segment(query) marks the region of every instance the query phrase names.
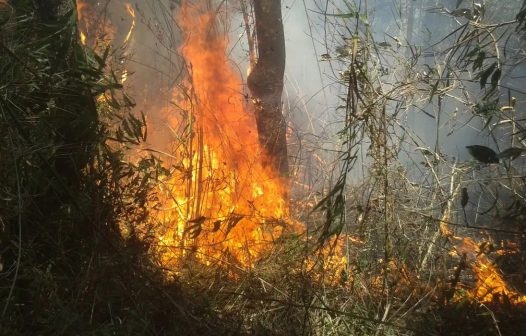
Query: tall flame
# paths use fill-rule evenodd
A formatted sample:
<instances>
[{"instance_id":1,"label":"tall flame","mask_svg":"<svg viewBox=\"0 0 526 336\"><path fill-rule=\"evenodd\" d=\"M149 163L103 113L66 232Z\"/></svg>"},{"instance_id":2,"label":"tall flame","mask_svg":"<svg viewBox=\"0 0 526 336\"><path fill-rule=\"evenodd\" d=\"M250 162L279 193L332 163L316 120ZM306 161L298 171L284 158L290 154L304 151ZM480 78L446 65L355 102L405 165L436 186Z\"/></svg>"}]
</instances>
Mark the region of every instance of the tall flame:
<instances>
[{"instance_id":1,"label":"tall flame","mask_svg":"<svg viewBox=\"0 0 526 336\"><path fill-rule=\"evenodd\" d=\"M161 201L161 210L156 215L165 230L159 239L164 247L161 252L164 261L173 264L180 257L191 254L206 264L225 259L242 266L250 266L271 246L271 242L279 237L289 222L284 219L289 215L285 197L287 186L276 174L264 165L265 154L260 147L254 115L247 107L247 102L242 94L243 86L240 77L233 70L226 55L227 39L217 31L214 12L207 11L202 5L193 5L185 0L178 14L178 21L185 35L185 44L180 50L189 66L191 78L184 87L176 89L173 96L174 103L188 114L187 118L176 118L177 107L164 110L170 117L171 128L179 129L190 128L188 141L174 152L176 171L163 185L164 197Z\"/></svg>"}]
</instances>

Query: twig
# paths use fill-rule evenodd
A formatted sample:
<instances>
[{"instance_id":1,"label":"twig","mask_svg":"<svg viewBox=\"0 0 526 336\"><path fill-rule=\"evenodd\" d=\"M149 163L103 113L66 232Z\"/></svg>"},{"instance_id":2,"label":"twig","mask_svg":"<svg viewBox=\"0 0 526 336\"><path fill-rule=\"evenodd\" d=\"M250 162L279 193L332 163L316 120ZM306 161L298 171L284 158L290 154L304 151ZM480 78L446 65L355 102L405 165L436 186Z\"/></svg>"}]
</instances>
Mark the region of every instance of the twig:
<instances>
[{"instance_id":1,"label":"twig","mask_svg":"<svg viewBox=\"0 0 526 336\"><path fill-rule=\"evenodd\" d=\"M481 306L487 310L492 318L492 320L496 328L497 332L499 336L502 336L500 329L498 325L498 322L494 314L485 304L481 303Z\"/></svg>"},{"instance_id":2,"label":"twig","mask_svg":"<svg viewBox=\"0 0 526 336\"><path fill-rule=\"evenodd\" d=\"M425 267L429 258L432 254L433 248L436 244L436 240L443 234L442 230L444 222L449 221L450 214L453 207L453 203L460 189L460 182L455 186L455 179L458 174L460 170L456 168L456 161L452 168L452 172L450 180L450 187L449 193L450 195L443 213L438 226L437 230L433 236L429 245L426 253L423 258L418 271L422 271Z\"/></svg>"}]
</instances>

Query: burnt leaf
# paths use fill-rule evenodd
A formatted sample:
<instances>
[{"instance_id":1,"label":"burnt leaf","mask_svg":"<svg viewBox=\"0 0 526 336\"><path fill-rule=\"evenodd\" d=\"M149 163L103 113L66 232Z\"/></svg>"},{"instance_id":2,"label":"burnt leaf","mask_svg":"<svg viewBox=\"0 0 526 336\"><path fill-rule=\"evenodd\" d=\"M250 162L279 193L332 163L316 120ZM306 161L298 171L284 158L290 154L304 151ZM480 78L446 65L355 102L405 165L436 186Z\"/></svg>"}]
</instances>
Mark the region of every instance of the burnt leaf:
<instances>
[{"instance_id":1,"label":"burnt leaf","mask_svg":"<svg viewBox=\"0 0 526 336\"><path fill-rule=\"evenodd\" d=\"M472 145L470 146L466 146L470 155L478 161L484 163L498 163L499 159L496 152L490 148L485 146L479 145Z\"/></svg>"},{"instance_id":2,"label":"burnt leaf","mask_svg":"<svg viewBox=\"0 0 526 336\"><path fill-rule=\"evenodd\" d=\"M497 155L498 158L503 159L507 159L514 160L522 154L526 149L517 147L511 147L501 152Z\"/></svg>"},{"instance_id":3,"label":"burnt leaf","mask_svg":"<svg viewBox=\"0 0 526 336\"><path fill-rule=\"evenodd\" d=\"M496 88L498 84L501 77L501 69L499 68L497 68L493 73L491 77L491 80L492 90Z\"/></svg>"},{"instance_id":4,"label":"burnt leaf","mask_svg":"<svg viewBox=\"0 0 526 336\"><path fill-rule=\"evenodd\" d=\"M486 57L486 55L484 51L479 51L476 59L475 59L473 63L472 70L475 71L478 69L482 68L483 63Z\"/></svg>"}]
</instances>

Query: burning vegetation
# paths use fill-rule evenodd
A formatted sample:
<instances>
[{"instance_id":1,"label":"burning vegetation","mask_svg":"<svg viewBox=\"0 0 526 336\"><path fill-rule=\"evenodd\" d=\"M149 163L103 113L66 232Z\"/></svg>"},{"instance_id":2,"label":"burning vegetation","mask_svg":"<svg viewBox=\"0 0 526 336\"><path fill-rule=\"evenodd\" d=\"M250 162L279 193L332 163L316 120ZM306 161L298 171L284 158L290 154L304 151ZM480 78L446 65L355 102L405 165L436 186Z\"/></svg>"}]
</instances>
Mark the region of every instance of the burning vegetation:
<instances>
[{"instance_id":1,"label":"burning vegetation","mask_svg":"<svg viewBox=\"0 0 526 336\"><path fill-rule=\"evenodd\" d=\"M226 54L228 46L227 35L222 31L215 11L207 8L205 3L193 4L185 0L176 15L184 41L179 50L187 65L186 78L172 90L171 104L161 109L174 136L170 141L173 149L167 162L169 173L160 179L155 200L150 205L152 209L150 220L157 242L155 250L165 268L178 275L182 260L196 260L204 265L233 265L244 268L253 266L273 249L275 244L286 233L306 236L305 225L291 219L289 212L289 182L267 164L270 160L259 142L254 113L240 75L235 72ZM451 255L461 258L454 282L454 300L462 300L465 292L472 300L487 303L504 298L516 304L523 303L526 298L509 287L485 250L471 238L455 236L443 223L442 234L449 239L452 246ZM332 275L328 283L337 284L352 277L347 268L347 257L343 247L348 243L356 244L356 240L343 237L329 241L320 256L328 259L323 262ZM79 32L82 43L86 44L86 38L91 26L85 3L79 3L77 9L82 28ZM125 8L131 19L131 24L123 40L126 45L132 37L136 24L135 11L130 3L124 3ZM474 284L467 287L458 278L463 270L471 270L475 279ZM98 42L116 34L109 21L103 34L99 32ZM319 263L310 257L306 261L308 270ZM122 81L126 80L127 70L124 70ZM323 267L315 272L324 272Z\"/></svg>"},{"instance_id":2,"label":"burning vegetation","mask_svg":"<svg viewBox=\"0 0 526 336\"><path fill-rule=\"evenodd\" d=\"M240 78L234 71L227 57L227 37L219 30L215 12L205 9L203 4L192 4L185 2L176 17L184 34L184 43L180 50L188 66L188 77L173 90L172 105L163 109L162 113L168 118L169 126L177 135L172 141L174 150L171 154L171 174L160 182L159 199L151 218L156 222L162 262L176 270L179 259L192 256L206 265L229 263L242 267L252 267L286 231L298 231L301 227L290 220L287 200L288 182L264 163L270 160L259 144L256 123Z\"/></svg>"},{"instance_id":3,"label":"burning vegetation","mask_svg":"<svg viewBox=\"0 0 526 336\"><path fill-rule=\"evenodd\" d=\"M168 273L176 276L181 274L180 268L189 262L198 262L205 266L252 268L274 250L285 234L300 235L305 243L312 241L313 248L326 246L304 260L305 270L324 282L336 286L352 283L353 274L349 264L349 244L360 246L365 244L362 240L339 231L329 232L327 226L320 231L309 234L305 225L291 218L289 208L289 181L272 168L271 160L259 141L253 106L241 77L234 69L227 55L228 37L218 19L217 10L204 3L183 1L181 7L176 9L175 19L181 29L183 43L179 51L185 62L185 78L171 90L170 105L162 107L160 113L173 133L169 140L171 150L165 164L167 173L160 177L151 202L150 218L143 236L154 234L153 250ZM451 216L449 207L442 216L440 233L451 245L450 255L460 260L451 279L448 299L457 302L466 299L486 303L506 301L515 304L525 303L526 298L508 285L490 253L507 254L506 250L489 251L487 240L477 244L473 238L457 236L447 227ZM81 42L86 45L88 35L95 47L114 41L117 31L110 20L104 20L102 25L98 25L94 7L80 1L77 6ZM377 279L371 282L381 289L382 278L391 272L397 280L404 278L403 286L414 285L407 279L415 279L407 266L399 267L393 257L386 257L391 261L379 260L385 267ZM122 44L125 48L132 40L136 24L136 13L132 3L123 3L131 23L122 38ZM346 56L352 58L361 67L361 48L355 37ZM464 280L463 272L470 272L474 281ZM126 82L128 70L123 68L121 82ZM358 220L363 222L365 213L360 211ZM336 217L327 219L327 225L332 225ZM329 213L334 203L324 205ZM322 240L311 240L321 234ZM339 236L324 241L332 235ZM330 197L320 202L330 201Z\"/></svg>"},{"instance_id":4,"label":"burning vegetation","mask_svg":"<svg viewBox=\"0 0 526 336\"><path fill-rule=\"evenodd\" d=\"M520 334L526 318L525 228L526 206L524 175L526 136L520 91L503 85L505 73L514 71L521 44L513 32L524 33L526 7L517 8L510 20L496 20L482 4L474 3L465 8L422 8L404 1L407 30L380 43L374 39L367 2L345 1L347 8L323 13L335 37L327 42L320 63L329 61L333 79L345 92L334 109L340 131L328 150L309 141L292 119L268 122L268 108L276 101L260 99L255 92L282 91L283 78L274 84L261 68L265 51L260 44L274 29L256 21L272 0L227 2L222 1L96 2L77 0L75 5L50 11L37 0L33 12L15 5L3 21L3 9L12 6L0 0L0 28L9 33L30 31L32 19L55 31L12 41L0 34L1 69L14 68L9 81L1 82L0 122L5 138L0 153L13 152L13 165L0 172L7 186L0 190L0 210L16 208L16 214L0 215L0 242L7 243L0 256L0 273L6 281L2 316L12 334L25 316L33 316L35 330L56 331L60 322L38 319L51 311L68 319L64 333L107 330L116 333L145 330L154 334L239 334L490 335ZM446 17L459 27L435 45L417 47L412 27L431 14ZM464 144L467 156L449 154L440 142L461 130L461 124L479 128L491 141ZM230 41L232 21L238 23L249 39L250 78L230 57L238 43ZM431 118L436 136L432 145L411 124L414 118ZM37 225L45 208L55 212L47 221L49 233ZM53 139L40 153L35 141L42 132ZM31 219L33 233L24 237L24 217ZM54 248L51 262L39 258L50 245ZM34 58L23 50L35 47L35 41L43 41ZM46 60L67 47L64 60ZM274 147L265 140L286 138L288 142ZM61 288L59 284L74 276L73 286ZM49 246L39 241L43 235L52 240ZM35 85L10 88L33 80ZM48 129L59 118L67 121ZM84 321L76 330L73 321ZM15 18L15 9L24 13Z\"/></svg>"}]
</instances>

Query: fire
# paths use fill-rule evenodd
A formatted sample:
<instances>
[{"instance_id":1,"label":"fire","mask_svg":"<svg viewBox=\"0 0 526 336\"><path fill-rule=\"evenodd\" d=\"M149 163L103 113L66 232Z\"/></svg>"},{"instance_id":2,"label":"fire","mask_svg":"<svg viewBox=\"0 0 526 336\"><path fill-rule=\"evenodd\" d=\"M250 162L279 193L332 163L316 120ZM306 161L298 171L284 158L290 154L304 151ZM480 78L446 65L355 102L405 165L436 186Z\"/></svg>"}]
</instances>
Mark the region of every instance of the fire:
<instances>
[{"instance_id":1,"label":"fire","mask_svg":"<svg viewBox=\"0 0 526 336\"><path fill-rule=\"evenodd\" d=\"M330 238L318 251L316 254L308 257L304 260L306 271L312 275L313 280L317 281L329 286L335 286L348 284L352 283L353 275L351 275L348 261L349 253L347 246L351 244L362 245L362 241L355 237L343 234L339 236Z\"/></svg>"},{"instance_id":2,"label":"fire","mask_svg":"<svg viewBox=\"0 0 526 336\"><path fill-rule=\"evenodd\" d=\"M178 149L172 153L175 158L173 174L162 185L162 196L155 218L158 222L161 234L159 238L162 261L173 266L183 257L194 257L204 264L209 265L220 261L247 267L252 265L269 250L272 245L292 223L288 218L287 185L277 174L264 165L265 155L259 145L255 118L242 94L243 86L238 74L232 69L226 56L227 38L219 33L216 26L215 13L204 9L201 5L193 5L185 1L177 16L185 37L185 43L180 51L189 66L190 78L187 83L174 90L173 99L175 107L166 108L164 113L169 116L170 126L174 129L188 129L185 144L173 143Z\"/></svg>"},{"instance_id":3,"label":"fire","mask_svg":"<svg viewBox=\"0 0 526 336\"><path fill-rule=\"evenodd\" d=\"M86 45L86 34L85 36L84 32L80 31L81 44L82 43L84 45Z\"/></svg>"},{"instance_id":4,"label":"fire","mask_svg":"<svg viewBox=\"0 0 526 336\"><path fill-rule=\"evenodd\" d=\"M512 303L517 304L522 303L526 303L526 295L521 295L507 284L504 280L500 271L488 256L488 251L484 250L485 243L478 244L472 239L468 237L461 238L459 237L451 237L456 241L453 255L466 255L466 260L472 271L475 277L475 285L469 294L469 297L483 303L500 302L504 296Z\"/></svg>"},{"instance_id":5,"label":"fire","mask_svg":"<svg viewBox=\"0 0 526 336\"><path fill-rule=\"evenodd\" d=\"M526 303L526 295L520 296L516 291L509 287L502 277L501 273L488 256L488 251L483 250L484 243L478 244L472 239L468 237L458 237L449 229L447 224L450 218L450 213L449 208L445 210L439 225L442 235L449 238L453 241L454 248L451 254L457 256L465 255L467 264L471 269L475 277L475 285L468 295L472 299L485 303L489 303L494 301L498 301L504 296L511 302L515 304L522 303ZM499 254L505 253L504 250L499 250Z\"/></svg>"},{"instance_id":6,"label":"fire","mask_svg":"<svg viewBox=\"0 0 526 336\"><path fill-rule=\"evenodd\" d=\"M77 19L79 23L84 23L85 26L86 19L84 14L87 8L87 4L80 0L78 0L76 4L77 15ZM86 45L86 35L84 31L80 29L79 28L79 33L82 45Z\"/></svg>"},{"instance_id":7,"label":"fire","mask_svg":"<svg viewBox=\"0 0 526 336\"><path fill-rule=\"evenodd\" d=\"M130 3L126 3L126 5L125 6L127 11L132 19L132 23L130 28L124 40L124 44L126 44L130 39L132 35L136 25L136 18L135 11L131 5Z\"/></svg>"},{"instance_id":8,"label":"fire","mask_svg":"<svg viewBox=\"0 0 526 336\"><path fill-rule=\"evenodd\" d=\"M123 83L127 81L128 77L128 71L125 69L124 69L121 76L121 83Z\"/></svg>"},{"instance_id":9,"label":"fire","mask_svg":"<svg viewBox=\"0 0 526 336\"><path fill-rule=\"evenodd\" d=\"M161 113L167 116L168 124L172 129L187 129L187 138L174 141L172 174L160 183L158 193L160 200L151 206L155 214L150 218L155 226L155 235L160 245L157 251L165 265L175 266L184 257L194 256L205 265L224 259L242 266L250 266L269 249L272 243L282 235L285 229L293 227L297 232L301 226L288 219L287 183L264 164L266 156L259 144L255 118L243 93L243 84L237 73L232 69L226 55L227 37L216 31L216 13L207 10L203 7L184 2L178 14L178 22L185 34L186 42L180 51L189 66L189 79L173 91L174 106L165 107ZM113 27L111 22L104 23L101 35L95 28L95 8L85 1L77 0L80 39L83 44L97 45L105 37L113 38L116 34L113 28L108 35L105 27ZM124 46L129 42L136 27L136 14L132 4L126 3L125 8L132 21L123 41ZM127 81L128 71L124 68L120 80Z\"/></svg>"},{"instance_id":10,"label":"fire","mask_svg":"<svg viewBox=\"0 0 526 336\"><path fill-rule=\"evenodd\" d=\"M81 43L86 46L89 43L91 47L100 52L106 47L105 44L112 42L116 34L116 30L112 23L104 19L101 27L97 23L96 14L97 6L100 6L100 3L93 4L89 4L83 0L77 0L76 11L77 9L78 31ZM131 24L126 34L122 43L124 46L128 47L136 26L136 15L135 10L131 4L127 2L124 6L131 20ZM128 80L129 73L127 69L123 67L120 79L122 84ZM126 50L122 55L125 59L128 50Z\"/></svg>"},{"instance_id":11,"label":"fire","mask_svg":"<svg viewBox=\"0 0 526 336\"><path fill-rule=\"evenodd\" d=\"M78 32L80 40L83 45L87 45L97 50L102 44L104 45L109 43L114 40L117 30L100 12L105 10L105 9L100 2L90 2L86 0L76 0L76 10L78 26ZM135 18L133 16L133 22L135 22Z\"/></svg>"},{"instance_id":12,"label":"fire","mask_svg":"<svg viewBox=\"0 0 526 336\"><path fill-rule=\"evenodd\" d=\"M228 42L216 26L216 13L206 10L202 3L196 6L185 0L176 18L185 35L185 43L180 50L189 66L189 79L173 91L173 106L165 107L162 112L167 118L167 123L179 138L173 142L171 174L159 183L158 201L151 203L153 214L150 218L158 244L155 251L164 265L176 269L185 258L193 258L205 265L217 264L251 267L271 249L272 245L287 230L297 233L304 233L304 226L290 219L287 198L288 184L265 164L266 156L259 144L255 118L243 93L243 84L237 72L233 70L225 53ZM447 210L440 223L441 233L454 241L456 255L464 254L475 276L475 285L469 296L481 302L492 302L504 296L514 303L526 303L526 298L508 286L497 268L472 239L455 237L447 225L451 213ZM340 284L353 277L348 272L348 257L344 247L349 243L362 244L349 236L341 236L328 244L320 253L323 264L319 270L316 259L306 259L307 270L319 271L320 279L329 284ZM77 0L77 13L80 24L79 35L82 43L87 44L87 37L96 39L92 15L85 1ZM136 12L128 2L125 7L133 21L124 38L124 45L129 42L136 27ZM110 23L104 23L104 36L115 37L115 32ZM389 268L398 269L402 267L390 260ZM121 79L125 82L129 73L124 69Z\"/></svg>"}]
</instances>

